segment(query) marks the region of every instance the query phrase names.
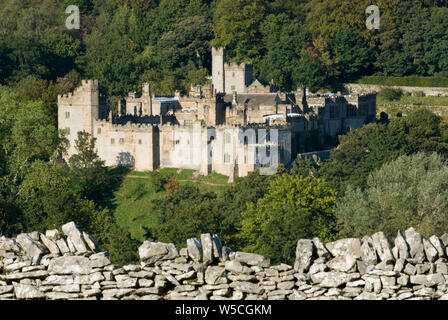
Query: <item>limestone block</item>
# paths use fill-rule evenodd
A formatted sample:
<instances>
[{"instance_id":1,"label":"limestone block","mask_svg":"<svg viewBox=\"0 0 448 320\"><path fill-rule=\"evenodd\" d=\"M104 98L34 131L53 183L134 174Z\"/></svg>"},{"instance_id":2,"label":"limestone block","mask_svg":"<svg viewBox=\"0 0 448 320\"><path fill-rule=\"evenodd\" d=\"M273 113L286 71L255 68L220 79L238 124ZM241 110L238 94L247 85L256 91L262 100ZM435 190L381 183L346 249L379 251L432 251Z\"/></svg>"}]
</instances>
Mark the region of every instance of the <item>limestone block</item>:
<instances>
[{"instance_id":1,"label":"limestone block","mask_svg":"<svg viewBox=\"0 0 448 320\"><path fill-rule=\"evenodd\" d=\"M159 243L144 241L142 245L139 248L139 254L141 261L145 263L145 265L152 265L158 261L172 259L177 257L178 255L177 249L175 248L174 244Z\"/></svg>"},{"instance_id":2,"label":"limestone block","mask_svg":"<svg viewBox=\"0 0 448 320\"><path fill-rule=\"evenodd\" d=\"M72 243L74 246L77 252L83 253L88 252L87 246L83 239L82 233L80 231L74 222L70 222L62 226L62 230L64 233Z\"/></svg>"},{"instance_id":3,"label":"limestone block","mask_svg":"<svg viewBox=\"0 0 448 320\"><path fill-rule=\"evenodd\" d=\"M328 262L327 265L331 270L336 271L347 272L351 272L355 271L356 261L352 256L348 254L349 255L341 255L337 256Z\"/></svg>"},{"instance_id":4,"label":"limestone block","mask_svg":"<svg viewBox=\"0 0 448 320\"><path fill-rule=\"evenodd\" d=\"M264 257L264 256L257 254L241 252L236 252L235 255L235 261L251 266L257 266L261 267L266 268L270 266L270 259Z\"/></svg>"},{"instance_id":5,"label":"limestone block","mask_svg":"<svg viewBox=\"0 0 448 320\"><path fill-rule=\"evenodd\" d=\"M361 259L366 263L372 265L376 265L378 261L377 256L376 250L374 249L372 241L373 241L371 237L367 236L366 236L361 239L362 244L360 249L361 251Z\"/></svg>"},{"instance_id":6,"label":"limestone block","mask_svg":"<svg viewBox=\"0 0 448 320\"><path fill-rule=\"evenodd\" d=\"M213 261L214 256L213 255L213 245L212 238L211 234L207 233L208 234L201 234L201 239L202 249L203 254L202 261L205 265L211 264Z\"/></svg>"},{"instance_id":7,"label":"limestone block","mask_svg":"<svg viewBox=\"0 0 448 320\"><path fill-rule=\"evenodd\" d=\"M420 234L416 232L414 228L410 228L405 231L406 242L409 244L410 257L416 261L417 263L421 263L425 261L425 256L423 244L423 238Z\"/></svg>"},{"instance_id":8,"label":"limestone block","mask_svg":"<svg viewBox=\"0 0 448 320\"><path fill-rule=\"evenodd\" d=\"M40 238L42 242L52 254L60 254L60 251L56 243L51 240L44 235L42 234L40 237Z\"/></svg>"},{"instance_id":9,"label":"limestone block","mask_svg":"<svg viewBox=\"0 0 448 320\"><path fill-rule=\"evenodd\" d=\"M16 238L16 242L23 248L25 252L28 257L32 258L33 262L36 264L39 262L42 255L48 252L48 251L44 246L37 242L33 240L26 234L19 234Z\"/></svg>"},{"instance_id":10,"label":"limestone block","mask_svg":"<svg viewBox=\"0 0 448 320\"><path fill-rule=\"evenodd\" d=\"M438 252L437 250L430 241L424 238L423 239L423 245L425 253L426 256L429 262L434 262L438 257Z\"/></svg>"},{"instance_id":11,"label":"limestone block","mask_svg":"<svg viewBox=\"0 0 448 320\"><path fill-rule=\"evenodd\" d=\"M48 267L49 272L55 274L90 274L92 271L92 265L90 259L86 257L78 256L65 256L56 258L51 261Z\"/></svg>"},{"instance_id":12,"label":"limestone block","mask_svg":"<svg viewBox=\"0 0 448 320\"><path fill-rule=\"evenodd\" d=\"M349 238L345 239L342 239L332 242L326 244L326 247L334 257L341 255L345 255L349 254L353 256L354 259L361 259L362 255L361 248L361 240L356 238Z\"/></svg>"},{"instance_id":13,"label":"limestone block","mask_svg":"<svg viewBox=\"0 0 448 320\"><path fill-rule=\"evenodd\" d=\"M323 258L326 260L328 260L332 258L331 254L328 250L325 245L319 238L316 237L312 239L315 249L316 247L317 254L319 258Z\"/></svg>"},{"instance_id":14,"label":"limestone block","mask_svg":"<svg viewBox=\"0 0 448 320\"><path fill-rule=\"evenodd\" d=\"M392 253L392 246L389 239L386 236L383 232L378 232L372 235L372 243L381 261L386 262L394 262L395 260Z\"/></svg>"},{"instance_id":15,"label":"limestone block","mask_svg":"<svg viewBox=\"0 0 448 320\"><path fill-rule=\"evenodd\" d=\"M225 275L225 269L221 267L208 267L205 271L205 282L208 284L216 284L221 277Z\"/></svg>"},{"instance_id":16,"label":"limestone block","mask_svg":"<svg viewBox=\"0 0 448 320\"><path fill-rule=\"evenodd\" d=\"M237 261L227 261L225 264L225 269L236 274L251 274L255 272L250 268L246 266L243 265Z\"/></svg>"},{"instance_id":17,"label":"limestone block","mask_svg":"<svg viewBox=\"0 0 448 320\"><path fill-rule=\"evenodd\" d=\"M187 239L187 247L189 255L189 256L193 261L197 262L201 262L202 260L203 254L203 250L202 245L198 239L194 238L189 238L191 239Z\"/></svg>"},{"instance_id":18,"label":"limestone block","mask_svg":"<svg viewBox=\"0 0 448 320\"><path fill-rule=\"evenodd\" d=\"M36 286L24 284L15 283L13 284L14 288L15 297L18 299L44 299L46 294L39 290Z\"/></svg>"},{"instance_id":19,"label":"limestone block","mask_svg":"<svg viewBox=\"0 0 448 320\"><path fill-rule=\"evenodd\" d=\"M313 241L304 239L297 241L296 252L296 258L294 268L295 271L300 272L306 272L308 271L310 266L311 266L313 255L316 249L315 248Z\"/></svg>"}]
</instances>

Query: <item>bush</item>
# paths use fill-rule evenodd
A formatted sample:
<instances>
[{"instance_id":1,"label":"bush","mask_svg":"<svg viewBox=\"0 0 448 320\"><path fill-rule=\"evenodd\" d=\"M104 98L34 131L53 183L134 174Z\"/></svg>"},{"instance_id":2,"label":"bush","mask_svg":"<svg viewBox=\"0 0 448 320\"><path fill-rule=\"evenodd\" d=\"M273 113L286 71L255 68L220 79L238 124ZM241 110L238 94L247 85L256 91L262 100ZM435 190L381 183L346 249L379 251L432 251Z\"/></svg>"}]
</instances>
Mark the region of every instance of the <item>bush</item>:
<instances>
[{"instance_id":1,"label":"bush","mask_svg":"<svg viewBox=\"0 0 448 320\"><path fill-rule=\"evenodd\" d=\"M394 237L398 230L403 230L412 227L425 236L440 235L448 229L448 204L446 200L448 196L448 166L441 156L435 153L428 156L423 153L418 153L410 156L401 156L396 160L386 164L369 177L365 190L349 187L345 194L338 202L336 208L336 215L340 236L347 237L358 237L376 232L380 230L389 236Z\"/></svg>"},{"instance_id":2,"label":"bush","mask_svg":"<svg viewBox=\"0 0 448 320\"><path fill-rule=\"evenodd\" d=\"M423 91L412 91L412 96L415 97L424 97L425 95Z\"/></svg>"},{"instance_id":3,"label":"bush","mask_svg":"<svg viewBox=\"0 0 448 320\"><path fill-rule=\"evenodd\" d=\"M164 187L167 181L165 177L163 177L161 173L157 171L153 171L150 176L150 180L155 191L155 192L159 192L164 190Z\"/></svg>"},{"instance_id":4,"label":"bush","mask_svg":"<svg viewBox=\"0 0 448 320\"><path fill-rule=\"evenodd\" d=\"M383 88L379 93L379 95L385 98L386 100L391 101L399 100L403 95L403 91L401 89L389 88Z\"/></svg>"}]
</instances>

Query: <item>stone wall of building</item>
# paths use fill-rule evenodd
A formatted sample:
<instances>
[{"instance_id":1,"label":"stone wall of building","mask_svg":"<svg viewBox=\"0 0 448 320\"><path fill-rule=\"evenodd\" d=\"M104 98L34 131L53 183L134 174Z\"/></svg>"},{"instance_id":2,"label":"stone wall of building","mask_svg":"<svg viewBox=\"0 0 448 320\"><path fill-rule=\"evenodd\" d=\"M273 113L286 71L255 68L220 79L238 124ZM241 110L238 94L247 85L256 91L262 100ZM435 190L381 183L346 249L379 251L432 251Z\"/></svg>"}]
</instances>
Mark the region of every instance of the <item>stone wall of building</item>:
<instances>
[{"instance_id":1,"label":"stone wall of building","mask_svg":"<svg viewBox=\"0 0 448 320\"><path fill-rule=\"evenodd\" d=\"M442 87L423 87L401 86L384 86L380 85L358 84L344 84L347 91L360 94L373 92L378 92L385 87L390 88L400 89L404 91L409 93L416 92L423 92L427 96L448 96L448 88Z\"/></svg>"},{"instance_id":2,"label":"stone wall of building","mask_svg":"<svg viewBox=\"0 0 448 320\"><path fill-rule=\"evenodd\" d=\"M447 283L448 273L446 250L448 243L448 234L438 237L424 238L412 228L398 233L393 243L381 232L362 238L343 239L324 244L319 238L297 241L295 266L285 264L271 265L270 260L260 255L233 251L222 244L217 235L202 234L200 239L193 238L186 240L186 247L179 250L172 244L145 241L139 248L140 264L121 266L112 264L106 252L102 252L93 238L78 229L74 222L62 226L62 231L52 230L42 233L19 234L15 239L0 237L0 299L23 299L72 300L76 299L177 300L344 300L388 299L393 300L415 300L448 299Z\"/></svg>"}]
</instances>

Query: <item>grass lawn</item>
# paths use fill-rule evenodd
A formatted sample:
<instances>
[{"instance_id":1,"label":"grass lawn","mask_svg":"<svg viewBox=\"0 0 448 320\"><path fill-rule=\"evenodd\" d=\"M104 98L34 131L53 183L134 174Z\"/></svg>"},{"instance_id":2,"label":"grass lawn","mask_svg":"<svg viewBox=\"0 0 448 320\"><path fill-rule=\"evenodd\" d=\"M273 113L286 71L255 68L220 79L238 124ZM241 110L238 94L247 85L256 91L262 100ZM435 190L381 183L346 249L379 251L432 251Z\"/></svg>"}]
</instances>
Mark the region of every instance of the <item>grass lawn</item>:
<instances>
[{"instance_id":1,"label":"grass lawn","mask_svg":"<svg viewBox=\"0 0 448 320\"><path fill-rule=\"evenodd\" d=\"M439 97L433 96L419 97L415 97L408 95L403 95L399 100L393 101L388 101L378 94L377 99L377 113L378 117L381 112L386 112L390 118L396 117L397 113L407 114L412 110L419 107L427 108L427 109L444 118L448 118L448 97Z\"/></svg>"},{"instance_id":2,"label":"grass lawn","mask_svg":"<svg viewBox=\"0 0 448 320\"><path fill-rule=\"evenodd\" d=\"M156 223L154 211L155 211L156 201L165 195L165 190L156 192L150 178L152 173L150 172L140 172L119 168L114 168L109 170L112 175L123 175L123 179L115 192L112 200L113 206L113 211L117 224L126 229L131 233L132 237L142 242L147 239L145 228L151 228ZM178 179L180 185L198 185L201 191L206 191L221 192L229 187L227 176L217 174L213 174L206 177L202 176L194 177L194 170L182 170L170 168L164 168L159 171L164 178L168 178L172 177Z\"/></svg>"}]
</instances>

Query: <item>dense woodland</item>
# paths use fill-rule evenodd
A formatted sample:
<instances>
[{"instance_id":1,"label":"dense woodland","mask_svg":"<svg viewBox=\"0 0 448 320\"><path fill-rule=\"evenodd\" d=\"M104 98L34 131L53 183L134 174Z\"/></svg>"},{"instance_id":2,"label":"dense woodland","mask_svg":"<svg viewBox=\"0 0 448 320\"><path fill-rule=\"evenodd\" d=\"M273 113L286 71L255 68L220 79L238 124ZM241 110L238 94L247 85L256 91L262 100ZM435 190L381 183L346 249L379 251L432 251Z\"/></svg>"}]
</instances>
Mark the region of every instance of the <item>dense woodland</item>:
<instances>
[{"instance_id":1,"label":"dense woodland","mask_svg":"<svg viewBox=\"0 0 448 320\"><path fill-rule=\"evenodd\" d=\"M113 217L112 186L120 184L120 177L112 174L95 153L95 140L85 134L80 134L77 143L78 153L66 162L59 160L67 145L64 135L57 129L57 94L69 92L84 78L98 79L102 90L112 102L129 91L138 90L142 82L148 81L157 95L170 95L177 89L186 91L192 83L206 83L210 70L210 49L212 45L227 47L229 60L253 62L257 78L275 81L282 90L293 90L302 85L315 89L330 87L367 75L416 76L448 76L448 9L446 1L392 0L373 1L381 10L381 29L367 31L365 8L372 2L365 0L209 0L0 0L0 234L10 236L22 232L55 228L71 220L98 239L117 264L136 261L138 242L116 224ZM153 184L167 191L156 207L157 226L147 231L147 239L176 243L180 248L187 237L197 236L202 232L218 233L231 248L263 253L276 261L292 262L297 239L317 237L327 241L344 236L359 236L381 230L393 237L397 230L413 226L424 235L439 234L448 231L448 123L426 110L418 109L403 117L389 120L385 117L339 138L339 147L332 152L331 161L319 166L311 161L298 161L290 171L281 170L276 176L262 176L255 172L244 178L240 178L222 192L204 192L193 186L181 186L175 181L162 181L157 173L153 174ZM80 30L67 30L65 8L69 4L79 5L82 14Z\"/></svg>"}]
</instances>

